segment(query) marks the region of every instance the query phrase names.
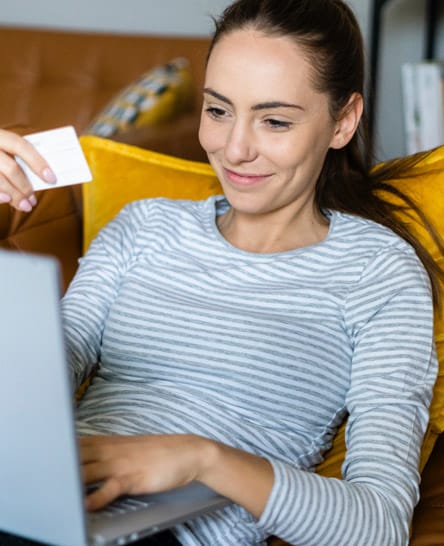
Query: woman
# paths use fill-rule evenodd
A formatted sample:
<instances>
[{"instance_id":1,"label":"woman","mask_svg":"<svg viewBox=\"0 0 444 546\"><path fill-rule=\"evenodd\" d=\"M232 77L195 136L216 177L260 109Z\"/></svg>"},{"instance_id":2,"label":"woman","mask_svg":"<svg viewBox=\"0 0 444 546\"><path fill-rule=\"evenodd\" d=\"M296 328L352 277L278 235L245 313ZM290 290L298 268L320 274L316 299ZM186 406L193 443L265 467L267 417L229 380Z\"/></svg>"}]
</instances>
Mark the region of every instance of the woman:
<instances>
[{"instance_id":1,"label":"woman","mask_svg":"<svg viewBox=\"0 0 444 546\"><path fill-rule=\"evenodd\" d=\"M68 353L77 386L99 362L98 373L79 406L78 423L85 482L103 481L103 486L87 498L88 509L96 510L121 494L162 491L197 479L234 501L228 508L177 527L164 539L185 545L263 545L268 535L278 535L292 544L320 546L407 545L413 508L418 498L418 462L437 365L433 342L432 283L435 288L437 275L426 252L395 217L395 211L378 198L376 189L386 188L387 168L369 177L369 161L362 159L363 45L355 18L342 0L237 0L220 17L208 57L199 137L225 193L202 202L146 200L130 204L100 233L85 256L63 302ZM341 481L312 473L346 415L348 448ZM16 165L7 157L11 166L0 183L3 197L22 210L33 206L34 198ZM41 173L47 166L23 140L2 132L1 148L20 156Z\"/></svg>"}]
</instances>

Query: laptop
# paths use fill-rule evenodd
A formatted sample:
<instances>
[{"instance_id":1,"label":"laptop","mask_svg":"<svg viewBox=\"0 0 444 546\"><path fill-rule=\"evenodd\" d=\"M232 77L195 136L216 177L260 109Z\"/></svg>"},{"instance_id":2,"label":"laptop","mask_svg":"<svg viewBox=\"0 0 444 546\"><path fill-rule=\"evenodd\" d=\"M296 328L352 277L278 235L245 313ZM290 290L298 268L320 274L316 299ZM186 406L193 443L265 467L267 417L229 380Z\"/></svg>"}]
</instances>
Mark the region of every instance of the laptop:
<instances>
[{"instance_id":1,"label":"laptop","mask_svg":"<svg viewBox=\"0 0 444 546\"><path fill-rule=\"evenodd\" d=\"M84 509L84 487L81 480L75 424L75 405L65 355L59 308L60 294L60 273L57 261L50 257L4 250L0 254L0 458L0 530L55 546L89 546L124 545L192 518L224 507L230 502L202 484L195 482L187 486L165 493L121 498L99 512L89 513Z\"/></svg>"}]
</instances>

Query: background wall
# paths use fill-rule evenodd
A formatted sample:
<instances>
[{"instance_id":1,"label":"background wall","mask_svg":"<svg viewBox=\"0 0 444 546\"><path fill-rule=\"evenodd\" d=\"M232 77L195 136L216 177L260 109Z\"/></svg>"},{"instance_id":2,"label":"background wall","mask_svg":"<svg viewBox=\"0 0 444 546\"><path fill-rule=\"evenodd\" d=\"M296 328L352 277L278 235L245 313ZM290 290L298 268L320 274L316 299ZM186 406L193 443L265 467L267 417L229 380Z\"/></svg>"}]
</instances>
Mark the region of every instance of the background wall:
<instances>
[{"instance_id":1,"label":"background wall","mask_svg":"<svg viewBox=\"0 0 444 546\"><path fill-rule=\"evenodd\" d=\"M212 27L210 15L219 13L229 2L228 0L79 0L72 1L59 0L16 0L3 3L0 13L0 23L21 24L31 26L43 26L144 33L195 34L199 35L208 33Z\"/></svg>"},{"instance_id":2,"label":"background wall","mask_svg":"<svg viewBox=\"0 0 444 546\"><path fill-rule=\"evenodd\" d=\"M113 31L121 32L205 35L213 29L210 15L218 14L231 0L127 0L78 0L74 1L52 0L15 0L3 3L0 15L0 24L11 24ZM378 100L375 119L376 150L379 160L404 154L403 124L400 71L402 62L420 60L423 52L423 31L425 0L390 0L384 8L378 86ZM348 0L360 22L366 43L369 43L369 30L373 0ZM444 56L444 48L439 40L438 52Z\"/></svg>"},{"instance_id":3,"label":"background wall","mask_svg":"<svg viewBox=\"0 0 444 546\"><path fill-rule=\"evenodd\" d=\"M377 139L377 152L381 158L405 155L405 147L403 139L403 113L402 102L401 69L402 63L410 61L419 61L423 59L425 43L425 0L392 0L387 3L383 14L382 37L380 49L380 66L377 91L378 99L375 128ZM440 13L435 52L438 58L443 58L444 53L442 39L442 13Z\"/></svg>"}]
</instances>

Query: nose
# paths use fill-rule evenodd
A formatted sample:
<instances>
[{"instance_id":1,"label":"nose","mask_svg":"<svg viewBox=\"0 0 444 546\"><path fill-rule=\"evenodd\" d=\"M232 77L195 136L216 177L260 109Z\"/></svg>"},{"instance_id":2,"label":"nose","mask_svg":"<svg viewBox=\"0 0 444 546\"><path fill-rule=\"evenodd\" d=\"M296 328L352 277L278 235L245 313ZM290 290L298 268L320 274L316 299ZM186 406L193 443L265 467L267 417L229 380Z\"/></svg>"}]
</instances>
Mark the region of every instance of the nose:
<instances>
[{"instance_id":1,"label":"nose","mask_svg":"<svg viewBox=\"0 0 444 546\"><path fill-rule=\"evenodd\" d=\"M248 120L236 119L231 126L228 132L224 150L226 159L232 164L236 164L253 161L257 157L256 143L253 128L249 125Z\"/></svg>"}]
</instances>

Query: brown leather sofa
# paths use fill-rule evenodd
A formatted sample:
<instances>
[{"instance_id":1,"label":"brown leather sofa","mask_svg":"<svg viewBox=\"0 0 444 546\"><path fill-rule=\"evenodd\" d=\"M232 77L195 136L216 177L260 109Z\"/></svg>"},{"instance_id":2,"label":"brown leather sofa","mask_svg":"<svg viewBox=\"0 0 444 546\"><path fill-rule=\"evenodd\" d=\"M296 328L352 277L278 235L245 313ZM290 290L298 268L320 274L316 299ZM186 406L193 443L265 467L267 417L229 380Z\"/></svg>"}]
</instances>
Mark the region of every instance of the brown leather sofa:
<instances>
[{"instance_id":1,"label":"brown leather sofa","mask_svg":"<svg viewBox=\"0 0 444 546\"><path fill-rule=\"evenodd\" d=\"M200 88L203 82L204 64L208 40L204 38L182 38L163 36L133 36L91 33L84 33L5 27L0 27L0 127L12 129L22 134L72 123L80 134L92 118L112 96L150 67L164 63L176 56L183 56L189 58L196 89L196 99L189 111L174 121L159 127L133 129L116 135L114 139L189 159L206 160L197 140ZM82 246L82 220L81 187L68 187L37 193L38 204L30 214L14 211L7 205L0 205L0 247L55 255L60 260L65 287L74 274ZM415 511L410 546L444 546L444 435L441 435L422 474L421 499ZM278 539L272 539L273 546L284 544Z\"/></svg>"}]
</instances>

